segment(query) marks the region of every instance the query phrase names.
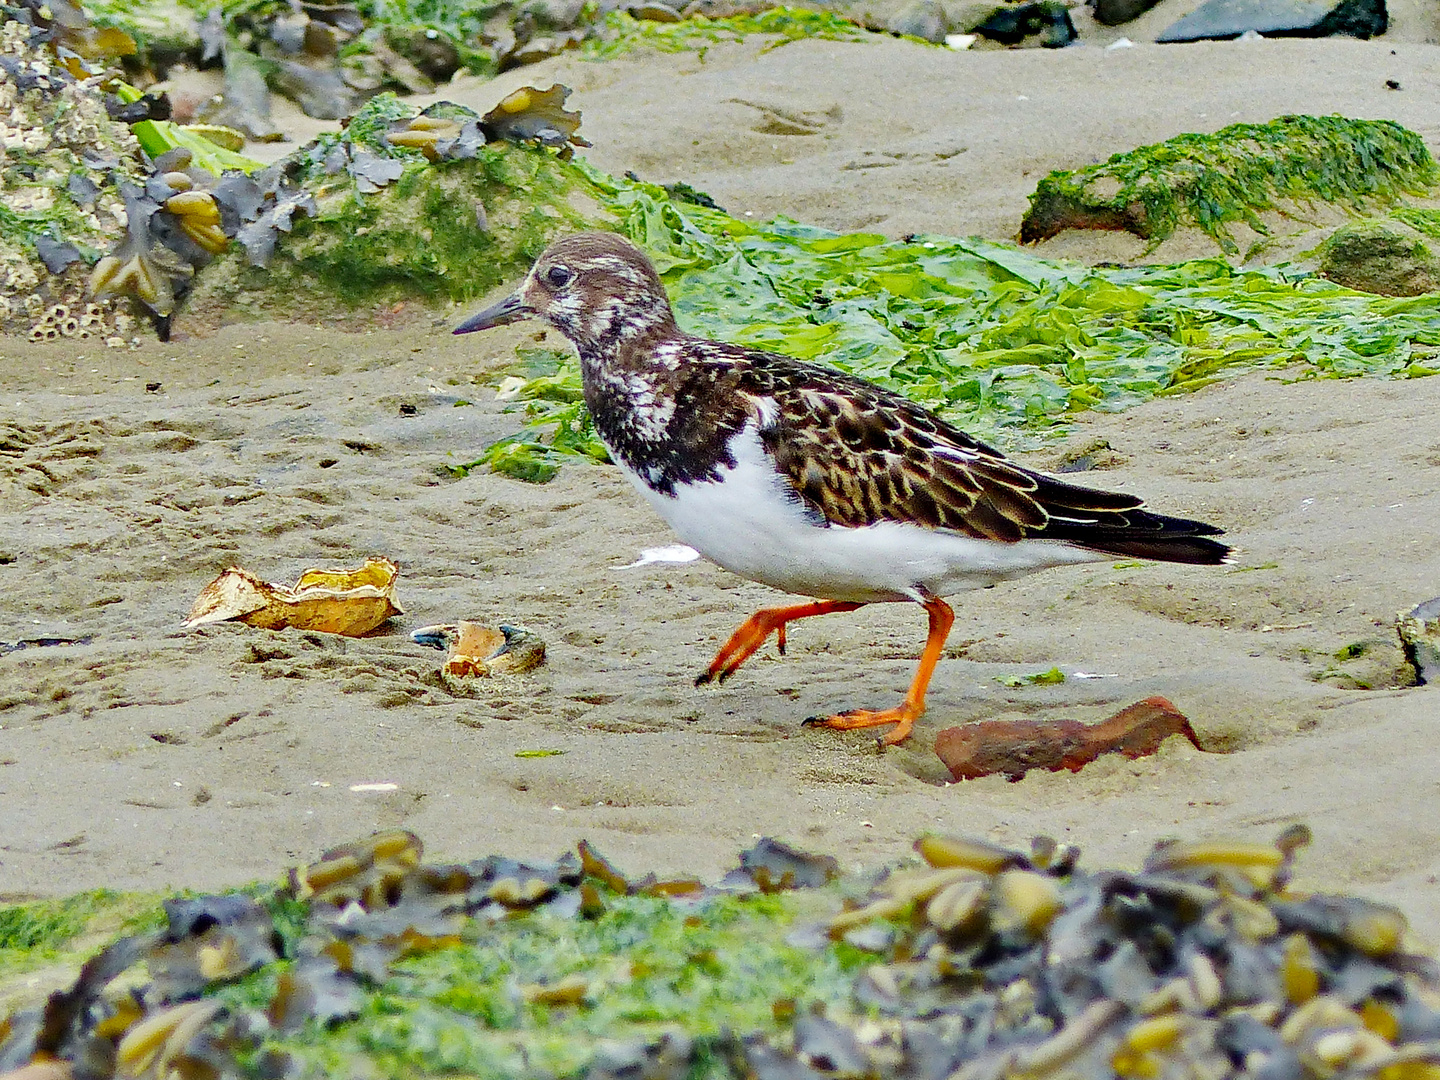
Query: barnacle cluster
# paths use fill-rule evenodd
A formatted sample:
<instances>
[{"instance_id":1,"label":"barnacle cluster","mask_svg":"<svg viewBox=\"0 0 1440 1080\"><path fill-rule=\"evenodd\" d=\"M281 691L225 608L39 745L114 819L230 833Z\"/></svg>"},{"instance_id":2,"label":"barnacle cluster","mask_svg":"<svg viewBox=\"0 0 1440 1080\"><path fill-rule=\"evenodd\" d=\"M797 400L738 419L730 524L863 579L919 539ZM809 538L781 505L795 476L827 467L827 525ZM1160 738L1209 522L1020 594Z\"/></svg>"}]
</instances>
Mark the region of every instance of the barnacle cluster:
<instances>
[{"instance_id":1,"label":"barnacle cluster","mask_svg":"<svg viewBox=\"0 0 1440 1080\"><path fill-rule=\"evenodd\" d=\"M126 126L110 121L95 77L73 52L55 47L56 27L44 25L28 6L3 6L0 21L0 331L29 335L34 341L72 335L83 329L99 334L96 311L87 325L66 330L65 316L53 315L57 304L80 312L86 255L109 247L124 233L125 213L116 182L140 178L146 169L136 141ZM112 304L102 304L98 317L111 337L121 333L113 324Z\"/></svg>"},{"instance_id":2,"label":"barnacle cluster","mask_svg":"<svg viewBox=\"0 0 1440 1080\"><path fill-rule=\"evenodd\" d=\"M87 339L105 332L108 328L107 311L101 304L91 303L75 308L63 303L52 305L32 329L29 336L31 341L52 341L62 338Z\"/></svg>"},{"instance_id":3,"label":"barnacle cluster","mask_svg":"<svg viewBox=\"0 0 1440 1080\"><path fill-rule=\"evenodd\" d=\"M864 878L839 878L837 861L761 840L720 883L628 878L585 843L553 863L530 864L495 856L464 863L425 863L419 838L397 829L332 849L271 892L168 900L164 929L120 939L86 964L76 984L41 1007L0 1020L0 1072L46 1058L73 1063L75 1076L277 1077L346 1075L535 1075L531 1053L553 1064L553 1076L672 1078L701 1075L783 1080L898 1076L923 1080L1223 1080L1433 1080L1440 1075L1440 965L1412 951L1405 919L1395 908L1356 897L1300 894L1289 885L1295 856L1310 835L1294 825L1273 843L1173 842L1157 846L1140 871L1082 871L1075 848L1038 837L1027 852L961 838L926 836L915 845L923 861ZM148 961L151 982L123 993L109 984L138 961Z\"/></svg>"}]
</instances>

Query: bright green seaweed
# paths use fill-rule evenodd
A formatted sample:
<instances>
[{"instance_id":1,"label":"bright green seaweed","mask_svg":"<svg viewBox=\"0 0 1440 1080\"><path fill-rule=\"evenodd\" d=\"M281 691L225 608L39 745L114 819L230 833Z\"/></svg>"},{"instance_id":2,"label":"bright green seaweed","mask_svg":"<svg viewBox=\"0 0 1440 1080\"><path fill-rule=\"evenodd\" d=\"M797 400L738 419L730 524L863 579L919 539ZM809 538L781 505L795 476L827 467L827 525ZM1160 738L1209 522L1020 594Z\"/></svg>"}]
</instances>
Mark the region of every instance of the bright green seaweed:
<instances>
[{"instance_id":1,"label":"bright green seaweed","mask_svg":"<svg viewBox=\"0 0 1440 1080\"><path fill-rule=\"evenodd\" d=\"M1420 136L1392 121L1294 115L1259 124L1234 124L1212 134L1189 133L1112 156L1106 162L1073 171L1054 171L1038 184L1020 234L1025 241L1044 239L1058 231L1069 217L1081 216L1103 227L1126 229L1158 244L1182 225L1196 225L1230 253L1239 251L1227 226L1240 222L1263 234L1269 231L1258 215L1284 202L1326 202L1361 210L1393 203L1403 195L1422 193L1440 181L1440 172Z\"/></svg>"},{"instance_id":2,"label":"bright green seaweed","mask_svg":"<svg viewBox=\"0 0 1440 1080\"><path fill-rule=\"evenodd\" d=\"M637 19L622 10L608 13L600 25L600 34L588 40L583 47L583 55L590 59L603 60L624 54L638 48L649 48L663 52L703 51L713 44L741 40L750 35L779 35L772 48L806 38L853 41L865 38L869 32L852 21L832 12L782 6L757 13L716 18L698 16L671 23Z\"/></svg>"},{"instance_id":3,"label":"bright green seaweed","mask_svg":"<svg viewBox=\"0 0 1440 1080\"><path fill-rule=\"evenodd\" d=\"M1032 445L1082 410L1118 411L1156 396L1195 389L1228 372L1264 367L1285 369L1285 378L1430 375L1440 369L1440 307L1432 297L1394 299L1358 293L1286 266L1240 270L1217 258L1169 266L1104 269L1045 260L1006 244L931 235L893 241L877 234L839 234L782 219L756 226L699 206L672 202L661 189L592 174L627 234L651 254L662 274L683 330L839 366L904 393L972 432L1012 448ZM573 454L575 439L588 436L574 362L568 359L518 391L527 411L526 432L493 446L483 460L504 473L530 479L549 478L557 455ZM547 424L558 425L553 448L540 435ZM553 393L557 382L575 388L568 398Z\"/></svg>"},{"instance_id":4,"label":"bright green seaweed","mask_svg":"<svg viewBox=\"0 0 1440 1080\"><path fill-rule=\"evenodd\" d=\"M832 891L803 891L766 896L718 897L693 906L658 897L606 895L604 912L591 919L537 913L472 924L463 932L464 944L428 951L396 963L384 984L367 989L357 1021L328 1029L314 1020L294 1035L270 1038L252 1054L281 1050L292 1057L297 1075L340 1075L363 1059L379 1078L456 1074L497 1080L521 1075L582 1076L606 1040L651 1039L666 1031L682 1031L702 1045L726 1032L782 1032L795 1009L853 1010L852 985L858 970L875 959L841 942L818 951L785 942L796 919L830 911ZM263 1008L274 995L277 975L290 965L282 961L217 991L216 996L240 1008ZM584 981L582 1002L545 1004L535 990L567 980Z\"/></svg>"}]
</instances>

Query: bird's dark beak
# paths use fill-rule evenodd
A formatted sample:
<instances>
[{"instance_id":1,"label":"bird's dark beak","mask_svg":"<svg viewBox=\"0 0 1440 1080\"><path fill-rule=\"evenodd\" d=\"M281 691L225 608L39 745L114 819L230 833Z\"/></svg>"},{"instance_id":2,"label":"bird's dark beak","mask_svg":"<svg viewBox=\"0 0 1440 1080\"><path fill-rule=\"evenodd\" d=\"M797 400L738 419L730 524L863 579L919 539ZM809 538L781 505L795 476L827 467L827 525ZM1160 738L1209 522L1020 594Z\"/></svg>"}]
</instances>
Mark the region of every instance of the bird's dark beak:
<instances>
[{"instance_id":1,"label":"bird's dark beak","mask_svg":"<svg viewBox=\"0 0 1440 1080\"><path fill-rule=\"evenodd\" d=\"M535 312L524 304L517 293L472 316L453 330L453 334L463 334L487 329L503 325L529 317Z\"/></svg>"}]
</instances>

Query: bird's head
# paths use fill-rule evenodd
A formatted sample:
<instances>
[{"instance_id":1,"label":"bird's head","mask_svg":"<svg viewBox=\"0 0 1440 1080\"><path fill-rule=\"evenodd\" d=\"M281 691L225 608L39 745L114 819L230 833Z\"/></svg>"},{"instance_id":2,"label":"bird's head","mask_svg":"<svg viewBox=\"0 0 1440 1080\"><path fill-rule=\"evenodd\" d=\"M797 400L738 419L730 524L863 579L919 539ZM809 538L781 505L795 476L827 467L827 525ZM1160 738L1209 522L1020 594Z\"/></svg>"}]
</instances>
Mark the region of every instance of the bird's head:
<instances>
[{"instance_id":1,"label":"bird's head","mask_svg":"<svg viewBox=\"0 0 1440 1080\"><path fill-rule=\"evenodd\" d=\"M531 317L542 318L570 339L583 353L674 330L673 316L660 279L648 257L630 241L610 232L588 232L563 237L547 247L514 294L468 319L452 332L460 335Z\"/></svg>"}]
</instances>

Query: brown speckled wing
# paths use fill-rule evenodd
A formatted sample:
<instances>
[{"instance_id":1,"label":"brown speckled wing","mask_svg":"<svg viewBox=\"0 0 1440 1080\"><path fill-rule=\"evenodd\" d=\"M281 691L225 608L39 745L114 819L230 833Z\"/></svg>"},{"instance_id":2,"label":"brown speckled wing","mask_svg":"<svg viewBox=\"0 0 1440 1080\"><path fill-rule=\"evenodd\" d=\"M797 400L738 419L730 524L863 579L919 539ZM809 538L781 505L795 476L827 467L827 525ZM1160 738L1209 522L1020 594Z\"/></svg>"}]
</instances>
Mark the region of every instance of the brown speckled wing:
<instances>
[{"instance_id":1,"label":"brown speckled wing","mask_svg":"<svg viewBox=\"0 0 1440 1080\"><path fill-rule=\"evenodd\" d=\"M1180 541L1221 531L1205 524L1143 511L1143 501L1134 496L1079 487L1024 468L913 403L863 381L828 369L769 353L738 349L739 389L754 400L756 412L770 421L761 427L761 441L806 504L834 525L862 526L884 521L904 522L1007 543L1030 538L1066 540L1103 551L1176 561L1218 562L1228 548L1213 541Z\"/></svg>"}]
</instances>

